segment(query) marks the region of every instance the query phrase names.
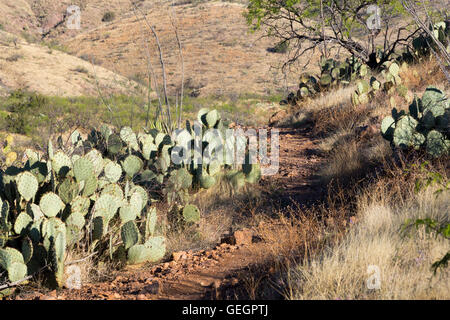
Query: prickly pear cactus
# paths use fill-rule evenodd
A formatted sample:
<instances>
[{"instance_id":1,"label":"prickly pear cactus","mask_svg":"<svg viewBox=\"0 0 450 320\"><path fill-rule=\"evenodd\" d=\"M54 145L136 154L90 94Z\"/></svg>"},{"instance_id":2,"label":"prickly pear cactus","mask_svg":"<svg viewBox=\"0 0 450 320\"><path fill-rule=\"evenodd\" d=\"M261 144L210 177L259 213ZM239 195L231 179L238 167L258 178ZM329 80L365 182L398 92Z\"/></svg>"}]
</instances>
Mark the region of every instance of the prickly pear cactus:
<instances>
[{"instance_id":1,"label":"prickly pear cactus","mask_svg":"<svg viewBox=\"0 0 450 320\"><path fill-rule=\"evenodd\" d=\"M394 108L391 116L384 118L381 124L381 132L384 138L391 142L393 146L404 149L413 148L417 150L424 150L433 157L438 157L449 154L450 146L450 138L449 121L450 107L448 99L443 92L434 87L428 87L424 93L422 99L415 98L413 102L409 107L409 113L399 112Z\"/></svg>"},{"instance_id":2,"label":"prickly pear cactus","mask_svg":"<svg viewBox=\"0 0 450 320\"><path fill-rule=\"evenodd\" d=\"M182 211L182 213L184 220L188 223L195 223L199 222L200 218L200 210L194 205L190 204L190 205L185 206Z\"/></svg>"}]
</instances>

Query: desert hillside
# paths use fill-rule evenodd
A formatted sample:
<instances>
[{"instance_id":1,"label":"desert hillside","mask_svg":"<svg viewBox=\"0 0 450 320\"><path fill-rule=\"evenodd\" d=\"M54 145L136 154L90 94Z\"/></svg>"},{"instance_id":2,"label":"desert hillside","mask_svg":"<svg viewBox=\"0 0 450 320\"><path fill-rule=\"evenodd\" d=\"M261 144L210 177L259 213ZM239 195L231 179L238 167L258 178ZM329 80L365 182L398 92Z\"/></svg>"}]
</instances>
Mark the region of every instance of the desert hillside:
<instances>
[{"instance_id":1,"label":"desert hillside","mask_svg":"<svg viewBox=\"0 0 450 320\"><path fill-rule=\"evenodd\" d=\"M48 95L68 96L97 95L100 89L104 94L130 92L137 89L139 85L100 66L94 66L88 62L63 52L38 44L29 43L8 33L0 31L0 89L3 93L16 89L24 89Z\"/></svg>"},{"instance_id":2,"label":"desert hillside","mask_svg":"<svg viewBox=\"0 0 450 320\"><path fill-rule=\"evenodd\" d=\"M244 17L245 5L242 1L223 2L219 1L175 1L173 6L170 1L137 1L137 11L133 11L132 2L123 0L105 1L34 1L29 0L10 4L5 1L0 1L0 22L2 29L30 42L38 44L56 44L72 55L79 57L113 71L125 77L142 82L147 78L148 55L157 72L161 76L160 64L155 40L146 23L153 25L161 43L167 76L169 92L174 93L180 86L181 65L177 41L171 19L174 18L183 50L185 80L188 93L194 92L203 96L218 95L235 95L251 93L264 94L273 94L283 90L287 85L296 86L298 73L290 73L286 79L280 71L281 63L286 60L286 54L270 51L276 44L273 39L263 38L261 33L250 33ZM70 4L80 5L81 13L81 30L71 30L66 27L67 17L65 11ZM73 94L91 94L91 91L79 91L75 76L69 81L75 81ZM54 66L43 67L43 71L54 70ZM105 14L113 14L106 22L103 18ZM66 74L66 67L54 72ZM47 63L45 58L33 63ZM10 21L17 21L13 25ZM32 89L41 90L37 87Z\"/></svg>"},{"instance_id":3,"label":"desert hillside","mask_svg":"<svg viewBox=\"0 0 450 320\"><path fill-rule=\"evenodd\" d=\"M160 41L165 60L170 88L176 89L180 81L180 66L179 52L173 27L170 20L171 14L175 14L183 50L185 66L185 76L189 88L200 90L201 95L220 94L240 94L254 92L262 94L273 93L275 89L281 89L285 83L276 67L286 58L283 54L270 52L267 50L275 45L271 39L260 39L261 34L251 34L243 16L245 6L239 3L217 2L208 2L197 6L181 5L171 8L167 6L157 6L144 10L148 23L154 25ZM137 15L101 26L91 31L85 32L63 43L77 56L92 56L101 61L102 65L129 77L145 78L147 67L146 41L149 42L151 61L154 66L159 66L155 40L146 24L140 10Z\"/></svg>"}]
</instances>

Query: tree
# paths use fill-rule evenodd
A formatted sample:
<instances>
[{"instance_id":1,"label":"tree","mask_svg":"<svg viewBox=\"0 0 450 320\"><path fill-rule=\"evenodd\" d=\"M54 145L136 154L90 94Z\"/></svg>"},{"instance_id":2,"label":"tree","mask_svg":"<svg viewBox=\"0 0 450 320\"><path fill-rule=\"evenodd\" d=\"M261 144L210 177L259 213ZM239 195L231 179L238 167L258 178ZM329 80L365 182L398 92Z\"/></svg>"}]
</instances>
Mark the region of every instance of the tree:
<instances>
[{"instance_id":1,"label":"tree","mask_svg":"<svg viewBox=\"0 0 450 320\"><path fill-rule=\"evenodd\" d=\"M312 53L317 49L322 49L322 55L327 56L331 47L344 48L349 53L359 58L373 69L380 65L402 44L406 44L418 31L412 22L403 22L399 19L394 20L393 18L402 17L406 12L400 1L396 0L250 0L245 15L246 19L252 30L264 29L266 36L274 37L283 42L288 42L292 48L288 60L283 64L283 69L297 61L299 57L307 53ZM376 50L377 40L382 49L383 55L377 59ZM395 29L391 30L394 23L396 23ZM376 39L379 35L380 39Z\"/></svg>"}]
</instances>

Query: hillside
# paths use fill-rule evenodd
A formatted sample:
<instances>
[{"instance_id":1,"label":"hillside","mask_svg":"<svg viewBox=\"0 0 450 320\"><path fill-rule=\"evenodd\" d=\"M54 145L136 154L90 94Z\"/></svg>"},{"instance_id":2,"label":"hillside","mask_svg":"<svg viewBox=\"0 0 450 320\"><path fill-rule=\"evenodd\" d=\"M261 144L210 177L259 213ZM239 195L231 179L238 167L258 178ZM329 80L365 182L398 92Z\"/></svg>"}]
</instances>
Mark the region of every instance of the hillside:
<instances>
[{"instance_id":1,"label":"hillside","mask_svg":"<svg viewBox=\"0 0 450 320\"><path fill-rule=\"evenodd\" d=\"M15 89L25 89L48 95L70 96L91 95L97 95L99 88L104 94L117 93L128 93L138 87L139 85L100 66L93 67L91 63L63 52L38 44L29 43L8 33L0 31L0 90L4 92Z\"/></svg>"},{"instance_id":2,"label":"hillside","mask_svg":"<svg viewBox=\"0 0 450 320\"><path fill-rule=\"evenodd\" d=\"M188 93L204 96L219 95L235 96L241 94L254 93L271 95L283 90L288 85L295 86L299 74L293 73L285 80L278 67L287 59L285 54L271 51L275 44L272 39L262 38L260 33L251 34L243 14L246 6L240 1L225 2L219 1L175 1L175 6L169 6L170 1L138 1L138 19L133 11L131 2L125 0L103 1L56 1L50 0L42 1L23 0L12 4L0 0L0 22L2 29L34 43L52 43L59 44L71 54L96 63L123 76L142 82L147 76L147 56L145 40L149 41L151 61L154 67L159 67L159 63L155 40L151 35L141 13L145 13L147 21L154 25L162 46L168 80L168 89L172 93L179 88L181 70L178 46L170 17L175 14L184 56L186 88ZM65 10L71 4L79 5L81 9L81 30L69 30L65 23ZM103 15L110 12L114 14L112 21L102 21ZM62 68L58 72L65 74L66 68ZM75 88L74 94L79 94L80 90ZM17 21L13 25L10 21Z\"/></svg>"},{"instance_id":3,"label":"hillside","mask_svg":"<svg viewBox=\"0 0 450 320\"><path fill-rule=\"evenodd\" d=\"M283 54L267 51L275 44L269 39L259 39L262 34L250 34L243 15L244 8L243 4L223 2L209 2L198 6L181 5L174 7L184 55L185 73L188 89L199 89L201 95L242 94L252 92L262 94L274 93L274 90L283 88L284 84L278 70L272 69L287 57ZM79 35L64 42L71 52L78 56L93 56L105 66L129 77L146 78L147 58L145 40L150 41L150 53L153 66L159 66L156 44L139 12L139 22L135 16L105 25ZM180 81L180 71L179 54L174 31L170 21L171 9L155 5L152 9L141 11L146 12L148 22L154 26L162 46L168 76L169 88L176 89Z\"/></svg>"}]
</instances>

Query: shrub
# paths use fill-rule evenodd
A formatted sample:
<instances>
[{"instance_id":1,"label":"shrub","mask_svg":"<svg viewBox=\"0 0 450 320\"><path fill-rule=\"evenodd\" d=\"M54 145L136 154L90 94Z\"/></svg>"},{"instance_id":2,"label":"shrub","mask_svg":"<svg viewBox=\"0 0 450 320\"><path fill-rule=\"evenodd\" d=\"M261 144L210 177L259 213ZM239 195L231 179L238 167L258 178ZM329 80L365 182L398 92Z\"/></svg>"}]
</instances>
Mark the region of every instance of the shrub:
<instances>
[{"instance_id":1,"label":"shrub","mask_svg":"<svg viewBox=\"0 0 450 320\"><path fill-rule=\"evenodd\" d=\"M115 18L115 14L116 13L109 11L105 13L102 18L102 22L110 22L114 20Z\"/></svg>"},{"instance_id":2,"label":"shrub","mask_svg":"<svg viewBox=\"0 0 450 320\"><path fill-rule=\"evenodd\" d=\"M48 101L45 97L34 93L28 93L18 90L13 92L5 103L5 108L10 114L6 118L7 130L14 133L23 134L28 134L32 131L33 123L32 118Z\"/></svg>"}]
</instances>

